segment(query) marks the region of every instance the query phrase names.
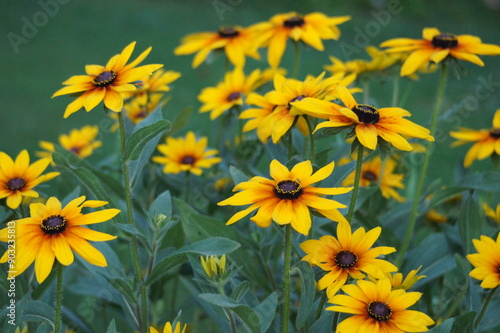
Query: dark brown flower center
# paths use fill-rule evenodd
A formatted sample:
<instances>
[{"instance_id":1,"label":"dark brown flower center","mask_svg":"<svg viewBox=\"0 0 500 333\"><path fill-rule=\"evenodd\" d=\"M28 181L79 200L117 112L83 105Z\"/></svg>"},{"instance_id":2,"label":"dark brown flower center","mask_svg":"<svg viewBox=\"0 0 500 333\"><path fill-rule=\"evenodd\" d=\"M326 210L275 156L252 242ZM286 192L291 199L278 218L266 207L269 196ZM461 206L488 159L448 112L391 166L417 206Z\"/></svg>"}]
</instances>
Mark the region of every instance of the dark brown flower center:
<instances>
[{"instance_id":1,"label":"dark brown flower center","mask_svg":"<svg viewBox=\"0 0 500 333\"><path fill-rule=\"evenodd\" d=\"M378 321L385 321L389 320L392 314L392 310L391 309L387 304L383 302L376 301L374 302L370 302L367 307L367 311L369 316L374 319Z\"/></svg>"},{"instance_id":2,"label":"dark brown flower center","mask_svg":"<svg viewBox=\"0 0 500 333\"><path fill-rule=\"evenodd\" d=\"M108 86L113 83L117 76L117 72L110 70L112 71L105 71L98 75L94 77L93 81L92 82L94 86L99 87L104 87Z\"/></svg>"},{"instance_id":3,"label":"dark brown flower center","mask_svg":"<svg viewBox=\"0 0 500 333\"><path fill-rule=\"evenodd\" d=\"M187 155L188 156L184 156L181 161L182 164L193 164L195 162L195 158L193 156Z\"/></svg>"},{"instance_id":4,"label":"dark brown flower center","mask_svg":"<svg viewBox=\"0 0 500 333\"><path fill-rule=\"evenodd\" d=\"M295 16L285 20L283 24L284 26L290 28L299 27L303 25L304 25L305 22L303 18L299 16Z\"/></svg>"},{"instance_id":5,"label":"dark brown flower center","mask_svg":"<svg viewBox=\"0 0 500 333\"><path fill-rule=\"evenodd\" d=\"M66 218L60 215L51 215L43 220L41 223L41 227L44 232L45 233L51 235L60 233L64 231L66 227L66 222L67 222Z\"/></svg>"},{"instance_id":6,"label":"dark brown flower center","mask_svg":"<svg viewBox=\"0 0 500 333\"><path fill-rule=\"evenodd\" d=\"M82 147L73 147L69 150L72 152L78 155L80 154Z\"/></svg>"},{"instance_id":7,"label":"dark brown flower center","mask_svg":"<svg viewBox=\"0 0 500 333\"><path fill-rule=\"evenodd\" d=\"M240 92L235 92L231 93L227 98L227 101L230 102L231 102L240 98L241 94Z\"/></svg>"},{"instance_id":8,"label":"dark brown flower center","mask_svg":"<svg viewBox=\"0 0 500 333\"><path fill-rule=\"evenodd\" d=\"M378 177L377 176L376 174L370 171L366 171L362 173L362 178L368 181L373 182L371 181L376 181Z\"/></svg>"},{"instance_id":9,"label":"dark brown flower center","mask_svg":"<svg viewBox=\"0 0 500 333\"><path fill-rule=\"evenodd\" d=\"M240 32L232 27L224 27L220 29L219 29L218 33L220 37L225 38L233 38L238 36Z\"/></svg>"},{"instance_id":10,"label":"dark brown flower center","mask_svg":"<svg viewBox=\"0 0 500 333\"><path fill-rule=\"evenodd\" d=\"M490 136L494 138L500 138L500 128L492 128L490 131Z\"/></svg>"},{"instance_id":11,"label":"dark brown flower center","mask_svg":"<svg viewBox=\"0 0 500 333\"><path fill-rule=\"evenodd\" d=\"M10 191L14 191L21 190L26 184L26 182L24 178L21 178L17 177L9 180L6 185L7 187Z\"/></svg>"},{"instance_id":12,"label":"dark brown flower center","mask_svg":"<svg viewBox=\"0 0 500 333\"><path fill-rule=\"evenodd\" d=\"M349 268L353 267L357 263L358 259L357 255L354 253L350 251L339 251L335 257L335 262L338 267L345 268Z\"/></svg>"},{"instance_id":13,"label":"dark brown flower center","mask_svg":"<svg viewBox=\"0 0 500 333\"><path fill-rule=\"evenodd\" d=\"M361 104L357 104L352 110L358 117L359 121L365 123L375 124L376 123L380 120L380 116L378 110L374 107L369 105Z\"/></svg>"},{"instance_id":14,"label":"dark brown flower center","mask_svg":"<svg viewBox=\"0 0 500 333\"><path fill-rule=\"evenodd\" d=\"M433 37L431 43L434 47L443 48L453 48L457 46L458 46L458 41L455 36L455 35L447 33L445 33Z\"/></svg>"},{"instance_id":15,"label":"dark brown flower center","mask_svg":"<svg viewBox=\"0 0 500 333\"><path fill-rule=\"evenodd\" d=\"M290 100L287 104L287 108L290 109L291 109L292 105L291 103L298 101L300 101L306 97L306 95L300 95Z\"/></svg>"},{"instance_id":16,"label":"dark brown flower center","mask_svg":"<svg viewBox=\"0 0 500 333\"><path fill-rule=\"evenodd\" d=\"M275 185L274 192L277 197L281 199L295 199L299 198L303 191L302 188L301 184L296 181L292 180L282 180L284 181L280 181Z\"/></svg>"}]
</instances>

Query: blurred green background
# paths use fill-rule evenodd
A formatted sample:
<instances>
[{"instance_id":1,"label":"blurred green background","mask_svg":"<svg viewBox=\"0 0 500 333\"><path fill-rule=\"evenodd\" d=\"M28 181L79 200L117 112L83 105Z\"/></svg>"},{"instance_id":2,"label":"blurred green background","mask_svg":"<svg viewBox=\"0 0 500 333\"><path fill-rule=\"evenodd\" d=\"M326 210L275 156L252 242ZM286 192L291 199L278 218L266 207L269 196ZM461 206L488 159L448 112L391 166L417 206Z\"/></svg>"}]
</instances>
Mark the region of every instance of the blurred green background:
<instances>
[{"instance_id":1,"label":"blurred green background","mask_svg":"<svg viewBox=\"0 0 500 333\"><path fill-rule=\"evenodd\" d=\"M273 14L295 10L305 14L314 11L320 11L332 16L351 15L353 19L341 25L342 35L339 42L325 41L326 52L319 52L310 48L302 48L300 78L308 74L319 75L324 64L329 64L328 55L334 55L342 59L367 57L363 49L368 44L377 45L388 39L398 37L420 38L423 27L437 27L443 32L477 35L486 43L500 44L500 8L497 0L479 1L416 1L379 0L367 1L284 0L278 1L221 0L187 1L140 1L136 0L104 1L47 0L37 1L3 1L0 13L1 39L0 64L1 68L0 149L13 157L25 147L32 154L39 149L38 140L57 142L58 135L87 124L99 124L105 147L97 151L95 158L103 157L111 149L115 149L115 134L109 133L110 122L100 106L88 113L81 111L63 120L64 108L73 99L63 96L51 100L51 95L61 87L61 82L73 75L84 74L85 64L102 64L132 41L138 41L133 58L150 45L154 48L144 63L163 63L165 69L179 71L183 76L172 85L171 99L166 108L174 115L190 105L195 111L187 129L193 129L199 134L207 135L213 129L208 114L198 114L199 103L196 97L203 87L215 85L223 76L224 61L220 57L193 70L191 66L192 56L173 56L173 50L187 33L202 31L212 31L223 25L237 24L244 26L269 19ZM450 181L452 173L469 147L450 149L448 131L462 125L473 128L489 128L495 110L500 107L500 57L482 56L485 68L462 62L467 73L458 80L450 75L443 106L446 117L438 124L437 149L432 158L431 176ZM439 73L422 75L418 82L401 81L401 92L409 89L408 97L402 106L412 112L414 122L427 126L433 109ZM391 105L392 82L372 84L371 96L379 107ZM360 53L345 54L339 47L341 42L356 48ZM289 44L283 64L291 68L292 50ZM265 62L249 61L245 72L256 67L265 68ZM475 162L474 168L488 168L489 162ZM27 28L28 24L37 23L36 32ZM388 8L396 8L397 13L389 13ZM483 82L494 82L486 87Z\"/></svg>"}]
</instances>

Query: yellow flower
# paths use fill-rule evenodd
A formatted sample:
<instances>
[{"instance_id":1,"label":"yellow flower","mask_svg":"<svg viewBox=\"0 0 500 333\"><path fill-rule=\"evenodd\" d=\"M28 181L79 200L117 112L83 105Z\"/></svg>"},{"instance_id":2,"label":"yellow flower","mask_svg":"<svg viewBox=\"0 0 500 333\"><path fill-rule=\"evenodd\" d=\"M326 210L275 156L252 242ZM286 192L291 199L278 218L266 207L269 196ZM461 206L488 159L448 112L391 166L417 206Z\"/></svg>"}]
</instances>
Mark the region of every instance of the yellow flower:
<instances>
[{"instance_id":1,"label":"yellow flower","mask_svg":"<svg viewBox=\"0 0 500 333\"><path fill-rule=\"evenodd\" d=\"M87 125L79 129L74 129L70 131L69 135L63 134L59 135L59 144L65 149L74 153L80 157L85 158L91 155L94 150L102 146L102 142L96 139L100 130L97 125L93 126ZM53 143L45 141L40 141L39 146L47 151L37 153L37 156L45 158L51 158L52 154L55 150L55 147Z\"/></svg>"},{"instance_id":2,"label":"yellow flower","mask_svg":"<svg viewBox=\"0 0 500 333\"><path fill-rule=\"evenodd\" d=\"M354 125L355 134L360 143L364 146L372 150L376 149L379 135L384 140L390 143L400 150L411 151L413 148L403 136L420 138L430 141L434 141L429 130L410 121L403 118L411 115L409 112L401 108L394 107L382 108L378 109L370 105L358 104L349 91L344 86L338 85L336 91L345 106L345 107L329 102L316 99L304 99L296 106L308 113L323 113L329 120L321 123L316 127L315 131L322 128L329 127L341 127Z\"/></svg>"},{"instance_id":3,"label":"yellow flower","mask_svg":"<svg viewBox=\"0 0 500 333\"><path fill-rule=\"evenodd\" d=\"M203 104L199 111L202 113L211 111L210 118L212 121L228 110L235 106L244 104L244 100L248 95L251 92L266 82L262 80L261 71L257 69L247 76L245 76L242 68L237 67L231 72L226 72L224 80L215 87L210 87L204 88L198 97L199 101Z\"/></svg>"},{"instance_id":4,"label":"yellow flower","mask_svg":"<svg viewBox=\"0 0 500 333\"><path fill-rule=\"evenodd\" d=\"M157 148L164 156L155 156L151 159L156 163L165 164L163 172L176 174L184 171L188 171L197 175L202 175L202 168L208 168L221 161L221 157L213 157L219 152L214 149L207 150L207 137L203 137L197 141L194 132L190 131L186 134L186 138L177 138L167 137L166 144L159 144Z\"/></svg>"},{"instance_id":5,"label":"yellow flower","mask_svg":"<svg viewBox=\"0 0 500 333\"><path fill-rule=\"evenodd\" d=\"M500 224L500 204L498 205L494 211L489 205L485 203L484 205L483 203L483 208L485 212L486 216L490 217L493 221Z\"/></svg>"},{"instance_id":6,"label":"yellow flower","mask_svg":"<svg viewBox=\"0 0 500 333\"><path fill-rule=\"evenodd\" d=\"M489 289L494 288L500 285L500 232L497 236L496 241L487 236L481 235L480 240L474 239L472 240L475 248L479 253L470 254L466 256L469 261L475 268L471 271L469 275L474 278L482 281L481 287Z\"/></svg>"},{"instance_id":7,"label":"yellow flower","mask_svg":"<svg viewBox=\"0 0 500 333\"><path fill-rule=\"evenodd\" d=\"M142 105L146 105L150 101L150 97L152 94L169 92L170 88L169 84L178 79L181 75L180 73L173 71L164 71L163 69L159 69L151 75L147 75L140 79L136 85L137 89L133 91L124 93L124 97L129 98L133 98L138 103Z\"/></svg>"},{"instance_id":8,"label":"yellow flower","mask_svg":"<svg viewBox=\"0 0 500 333\"><path fill-rule=\"evenodd\" d=\"M223 255L219 258L216 256L212 256L200 257L200 261L203 269L209 278L219 277L221 275L225 273L226 269L226 257L227 256Z\"/></svg>"},{"instance_id":9,"label":"yellow flower","mask_svg":"<svg viewBox=\"0 0 500 333\"><path fill-rule=\"evenodd\" d=\"M447 216L439 212L435 209L430 209L426 214L426 219L434 223L446 223L447 219Z\"/></svg>"},{"instance_id":10,"label":"yellow flower","mask_svg":"<svg viewBox=\"0 0 500 333\"><path fill-rule=\"evenodd\" d=\"M262 46L268 46L268 51L267 58L271 67L278 67L286 48L286 43L289 38L296 42L301 41L320 51L324 50L323 40L332 39L337 41L340 36L340 31L338 25L350 20L350 16L328 17L322 13L316 12L301 16L295 12L274 15L269 21L256 24L253 28L258 31L262 41Z\"/></svg>"},{"instance_id":11,"label":"yellow flower","mask_svg":"<svg viewBox=\"0 0 500 333\"><path fill-rule=\"evenodd\" d=\"M340 294L329 299L329 303L336 304L327 308L327 310L351 314L354 315L342 321L337 327L336 333L360 333L362 332L381 333L423 332L428 331L427 327L435 323L429 316L419 311L411 310L406 309L418 301L421 297L421 293L415 292L407 292L403 289L391 290L391 283L389 279L382 279L375 282L362 280L358 280L356 284L345 285L342 289L347 295Z\"/></svg>"},{"instance_id":12,"label":"yellow flower","mask_svg":"<svg viewBox=\"0 0 500 333\"><path fill-rule=\"evenodd\" d=\"M393 290L398 289L409 290L415 283L421 279L427 277L424 275L417 275L418 271L420 270L421 266L419 268L415 270L411 270L403 280L403 274L399 272L393 274L389 273L386 273L386 277L391 281L391 285Z\"/></svg>"},{"instance_id":13,"label":"yellow flower","mask_svg":"<svg viewBox=\"0 0 500 333\"><path fill-rule=\"evenodd\" d=\"M313 173L312 165L310 161L301 162L295 165L291 171L277 160L273 160L270 165L270 174L272 179L257 176L235 186L233 191L241 191L217 204L222 206L229 205L238 206L251 204L251 206L233 215L225 225L233 224L258 208L258 212L250 219L260 227L269 227L273 219L279 225L290 224L297 232L307 235L311 226L311 219L309 208L313 208L325 217L335 221L346 221L344 217L337 209L347 207L336 201L320 197L324 195L335 195L349 192L353 188L318 188L311 185L330 176L334 168L333 162Z\"/></svg>"},{"instance_id":14,"label":"yellow flower","mask_svg":"<svg viewBox=\"0 0 500 333\"><path fill-rule=\"evenodd\" d=\"M149 95L148 103L142 104L141 99L134 98L128 103L124 105L125 115L130 119L133 124L137 124L146 118L150 114L160 106L162 106L167 102L163 99L163 94L159 93Z\"/></svg>"},{"instance_id":15,"label":"yellow flower","mask_svg":"<svg viewBox=\"0 0 500 333\"><path fill-rule=\"evenodd\" d=\"M453 143L452 147L457 146L471 142L475 142L466 155L464 161L464 167L470 167L475 160L482 160L494 154L500 155L500 109L497 109L494 116L491 129L474 130L466 128L459 128L459 131L451 131L449 135L458 140Z\"/></svg>"},{"instance_id":16,"label":"yellow flower","mask_svg":"<svg viewBox=\"0 0 500 333\"><path fill-rule=\"evenodd\" d=\"M144 60L151 50L151 46L128 65L127 63L134 49L136 43L132 42L119 54L112 57L105 66L95 65L88 65L85 67L86 75L80 75L74 76L63 82L64 87L57 91L52 97L68 94L80 93L79 97L68 105L64 114L64 119L84 107L86 111L90 111L102 101L107 108L115 112L120 112L123 106L124 93L136 90L135 83L163 66L158 64L147 65L135 67Z\"/></svg>"},{"instance_id":17,"label":"yellow flower","mask_svg":"<svg viewBox=\"0 0 500 333\"><path fill-rule=\"evenodd\" d=\"M167 322L164 327L162 333L185 333L187 326L187 324L183 324L185 325L181 328L181 325L178 321L177 324L176 323L175 328L173 328L171 323L169 322ZM150 333L160 333L154 327L150 327Z\"/></svg>"},{"instance_id":18,"label":"yellow flower","mask_svg":"<svg viewBox=\"0 0 500 333\"><path fill-rule=\"evenodd\" d=\"M73 251L89 263L102 267L107 266L106 258L87 241L108 241L117 237L90 229L82 226L108 221L119 213L119 209L107 209L86 214L81 213L82 208L87 207L95 208L108 204L104 201L86 200L84 195L71 201L63 208L61 203L56 197L50 197L45 204L39 203L30 204L30 217L14 221L16 230L16 248L21 250L16 252L14 269L10 269L16 277L22 273L35 261L35 274L38 282L42 283L51 272L55 259L62 264L67 266L73 263L74 259ZM0 240L5 241L9 227L0 230ZM7 262L9 258L9 251L6 251L0 260L1 264Z\"/></svg>"},{"instance_id":19,"label":"yellow flower","mask_svg":"<svg viewBox=\"0 0 500 333\"><path fill-rule=\"evenodd\" d=\"M346 221L340 221L337 227L337 238L329 235L322 236L319 240L307 240L299 245L307 255L301 260L309 262L313 266L317 266L328 272L318 282L318 289L322 290L326 288L328 297L333 297L346 282L349 276L355 279L365 278L363 272L380 278L384 277L384 273L388 272L397 271L397 267L387 261L376 258L382 255L386 255L397 251L392 247L372 247L380 235L382 229L379 226L365 233L365 228L359 228L352 234L350 224Z\"/></svg>"},{"instance_id":20,"label":"yellow flower","mask_svg":"<svg viewBox=\"0 0 500 333\"><path fill-rule=\"evenodd\" d=\"M404 178L404 174L399 174L393 173L396 167L396 163L393 159L387 158L384 163L379 156L378 156L369 161L363 162L361 169L361 176L359 185L366 188L372 184L380 185L380 187L383 197L388 198L393 198L399 202L404 202L405 200L396 190L395 188L404 189L404 185L402 182ZM346 177L342 183L342 186L351 186L354 184L355 172L354 171Z\"/></svg>"},{"instance_id":21,"label":"yellow flower","mask_svg":"<svg viewBox=\"0 0 500 333\"><path fill-rule=\"evenodd\" d=\"M257 127L257 136L264 144L271 137L273 143L277 143L281 138L292 126L296 122L299 129L304 135L308 135L308 130L307 123L303 116L303 112L294 105L304 98L311 97L319 99L325 99L330 97L329 92L333 90L334 86L338 83L338 79L333 77L327 79L323 79L324 73L316 77L309 77L302 81L294 79L288 79L279 74L275 75L274 80L274 90L265 94L266 103L257 97L253 97L251 101L247 101L248 105L252 100L265 108L261 113L253 111L247 111L243 113L242 118L248 119L251 115L255 114L259 120ZM255 127L249 124L244 130L248 130ZM272 111L264 117L260 117L266 114L270 110Z\"/></svg>"},{"instance_id":22,"label":"yellow flower","mask_svg":"<svg viewBox=\"0 0 500 333\"><path fill-rule=\"evenodd\" d=\"M398 38L389 40L381 44L381 47L389 47L386 52L395 53L410 53L403 65L401 69L401 76L409 75L413 73L423 65L431 63L438 63L448 57L468 61L480 66L484 66L483 62L477 55L500 55L500 46L489 44L483 44L480 38L469 35L456 35L449 33L443 33L435 28L423 28L423 39Z\"/></svg>"},{"instance_id":23,"label":"yellow flower","mask_svg":"<svg viewBox=\"0 0 500 333\"><path fill-rule=\"evenodd\" d=\"M180 45L174 51L174 55L186 55L196 53L191 66L195 68L205 61L210 52L222 49L231 63L236 67L244 67L245 63L245 56L249 56L256 59L261 59L257 51L258 45L258 36L252 27L246 28L239 26L227 26L221 28L216 32L204 32L191 34L183 38Z\"/></svg>"},{"instance_id":24,"label":"yellow flower","mask_svg":"<svg viewBox=\"0 0 500 333\"><path fill-rule=\"evenodd\" d=\"M23 196L28 197L37 197L40 195L32 189L41 183L52 179L60 174L59 172L50 172L42 176L42 174L51 162L49 158L44 158L37 161L30 165L30 158L27 150L22 150L14 160L4 152L0 152L0 199L7 198L6 203L9 208L15 209L21 204Z\"/></svg>"}]
</instances>

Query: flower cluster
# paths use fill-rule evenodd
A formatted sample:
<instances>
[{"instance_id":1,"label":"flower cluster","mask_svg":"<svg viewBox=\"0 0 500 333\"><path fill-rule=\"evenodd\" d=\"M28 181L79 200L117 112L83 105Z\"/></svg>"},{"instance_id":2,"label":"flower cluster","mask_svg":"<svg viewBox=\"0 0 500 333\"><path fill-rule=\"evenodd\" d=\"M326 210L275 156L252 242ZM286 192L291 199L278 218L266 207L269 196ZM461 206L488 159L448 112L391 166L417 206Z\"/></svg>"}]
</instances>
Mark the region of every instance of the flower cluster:
<instances>
[{"instance_id":1,"label":"flower cluster","mask_svg":"<svg viewBox=\"0 0 500 333\"><path fill-rule=\"evenodd\" d=\"M477 36L443 33L436 28L423 28L423 39L396 38L365 48L370 59L343 59L328 53L331 64L319 64L318 72L301 75L300 53L330 50L341 37L340 25L349 21L351 16L329 16L318 11L307 14L291 11L248 26L228 25L207 32L189 33L172 52L176 55L193 55L192 71L221 54L228 60L218 80L196 92L200 112L191 118L188 105L177 116L162 111L173 83L182 75L177 71L162 69L162 64L141 65L151 51L151 46L131 61L136 42L130 43L104 65L85 65L85 74L70 77L53 96L70 95L74 98L63 112L64 119L81 109L92 111L103 101L105 111L116 121L109 132L117 138L108 143L98 126L87 125L58 136L58 143L40 141L39 159L32 164L27 150L22 150L15 159L0 151L0 196L6 207L0 214L8 223L0 232L0 240L8 245L0 260L8 265L8 279L22 279L23 302L36 310L49 296L41 297L47 290L56 294L54 330L60 332L65 321L74 317L70 304L62 318L63 269L68 272L63 281L79 286L73 293L76 300L96 299L115 317L94 326L108 325L108 332L130 325L142 333L186 333L188 317L190 331L276 331L281 323L281 331L332 331L336 333L385 333L424 332L448 318L452 326L474 316L479 298L465 275L481 281L481 288L492 289L473 325L478 328L500 282L500 205L492 206L500 162L500 108L492 116L492 127L478 130L462 127L449 133L457 146L473 142L459 169L464 180L451 187L427 180L431 153L439 143L437 129L448 68L463 60L484 66L478 55L500 55L500 46L483 43ZM415 123L399 98L399 80L409 76L408 86L418 85L417 74L440 72L441 77L435 109L428 126ZM385 94L370 94L370 80L390 81L389 73L395 74L391 102ZM491 157L493 172L468 172L474 161ZM82 158L98 159L95 149L111 144L110 156L95 163ZM467 306L468 314L461 314L464 293L469 293L476 301ZM293 66L286 61L288 43L294 46ZM73 264L78 259L84 265L98 271L82 273L80 266ZM59 188L41 185L57 177ZM323 314L323 310L336 312L334 322ZM55 289L45 287L56 278ZM84 332L88 323L76 323ZM49 166L59 170L44 173ZM95 291L102 287L109 295ZM150 325L165 322L162 328ZM497 234L495 240L485 234Z\"/></svg>"}]
</instances>

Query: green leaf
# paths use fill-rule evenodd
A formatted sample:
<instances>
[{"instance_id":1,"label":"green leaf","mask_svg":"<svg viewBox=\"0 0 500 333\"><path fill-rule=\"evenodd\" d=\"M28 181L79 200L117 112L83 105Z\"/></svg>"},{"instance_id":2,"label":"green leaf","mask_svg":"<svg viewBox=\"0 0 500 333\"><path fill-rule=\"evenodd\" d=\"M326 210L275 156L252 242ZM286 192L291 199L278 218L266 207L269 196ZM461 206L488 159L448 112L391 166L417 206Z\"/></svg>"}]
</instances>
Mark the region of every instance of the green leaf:
<instances>
[{"instance_id":1,"label":"green leaf","mask_svg":"<svg viewBox=\"0 0 500 333\"><path fill-rule=\"evenodd\" d=\"M259 317L261 325L261 333L268 332L271 325L275 317L278 303L278 295L276 292L272 292L267 298L254 308L254 312L255 311Z\"/></svg>"},{"instance_id":2,"label":"green leaf","mask_svg":"<svg viewBox=\"0 0 500 333\"><path fill-rule=\"evenodd\" d=\"M314 272L309 263L304 261L300 261L292 267L292 272L296 271L300 274L302 283L301 293L300 298L300 306L298 309L296 320L296 325L297 329L301 329L305 324L313 307L314 298L316 290Z\"/></svg>"},{"instance_id":3,"label":"green leaf","mask_svg":"<svg viewBox=\"0 0 500 333\"><path fill-rule=\"evenodd\" d=\"M452 332L468 333L474 333L474 329L473 325L476 312L472 311L461 315L460 316L455 318L455 321L452 330Z\"/></svg>"},{"instance_id":4,"label":"green leaf","mask_svg":"<svg viewBox=\"0 0 500 333\"><path fill-rule=\"evenodd\" d=\"M76 178L78 182L89 190L93 195L95 199L107 201L111 207L118 207L107 190L103 186L103 182L94 174L86 168L82 167L73 167L63 155L55 151L52 156L53 160L57 166L61 167L72 174ZM122 220L121 214L119 214L113 218L121 222Z\"/></svg>"},{"instance_id":5,"label":"green leaf","mask_svg":"<svg viewBox=\"0 0 500 333\"><path fill-rule=\"evenodd\" d=\"M428 333L450 333L454 323L455 323L455 318L450 318L446 320L439 325L429 330Z\"/></svg>"},{"instance_id":6,"label":"green leaf","mask_svg":"<svg viewBox=\"0 0 500 333\"><path fill-rule=\"evenodd\" d=\"M172 198L169 190L167 190L156 197L149 210L149 217L154 218L160 214L162 214L168 217L172 217Z\"/></svg>"},{"instance_id":7,"label":"green leaf","mask_svg":"<svg viewBox=\"0 0 500 333\"><path fill-rule=\"evenodd\" d=\"M462 179L458 182L460 186L471 189L487 191L491 191L495 192L500 190L500 172L476 172L468 174Z\"/></svg>"},{"instance_id":8,"label":"green leaf","mask_svg":"<svg viewBox=\"0 0 500 333\"><path fill-rule=\"evenodd\" d=\"M247 176L241 171L237 168L231 165L229 168L229 172L235 184L237 184L248 181L249 179L249 177Z\"/></svg>"},{"instance_id":9,"label":"green leaf","mask_svg":"<svg viewBox=\"0 0 500 333\"><path fill-rule=\"evenodd\" d=\"M170 132L172 133L177 131L185 127L187 124L191 116L193 109L192 107L186 107L178 113L174 120L173 119L172 124Z\"/></svg>"},{"instance_id":10,"label":"green leaf","mask_svg":"<svg viewBox=\"0 0 500 333\"><path fill-rule=\"evenodd\" d=\"M137 160L141 155L146 144L157 136L161 134L170 129L170 123L168 120L162 119L150 125L141 128L134 132L127 141L126 150L125 161L133 160Z\"/></svg>"},{"instance_id":11,"label":"green leaf","mask_svg":"<svg viewBox=\"0 0 500 333\"><path fill-rule=\"evenodd\" d=\"M137 300L135 294L134 289L130 281L128 281L122 278L107 278L107 280L111 286L121 293L124 296L129 300L131 304L137 304Z\"/></svg>"},{"instance_id":12,"label":"green leaf","mask_svg":"<svg viewBox=\"0 0 500 333\"><path fill-rule=\"evenodd\" d=\"M116 330L116 324L114 319L113 318L108 326L106 333L114 333L118 332Z\"/></svg>"},{"instance_id":13,"label":"green leaf","mask_svg":"<svg viewBox=\"0 0 500 333\"><path fill-rule=\"evenodd\" d=\"M459 231L460 236L462 240L462 244L465 244L465 249L466 253L473 253L473 246L472 239L478 239L481 234L482 220L483 222L482 210L477 203L472 195L469 194L464 198L461 209L458 216L457 223Z\"/></svg>"},{"instance_id":14,"label":"green leaf","mask_svg":"<svg viewBox=\"0 0 500 333\"><path fill-rule=\"evenodd\" d=\"M204 300L211 304L224 308L229 309L236 314L250 331L250 332L261 333L261 326L260 319L256 312L247 305L241 304L236 302L230 298L219 294L200 294L199 297Z\"/></svg>"},{"instance_id":15,"label":"green leaf","mask_svg":"<svg viewBox=\"0 0 500 333\"><path fill-rule=\"evenodd\" d=\"M200 256L208 256L213 255L220 256L234 251L240 247L240 244L230 239L219 237L213 237L211 238L205 239L192 244L187 245L169 254L162 260L156 264L146 282L149 285L161 277L170 269L187 260L187 254L194 254Z\"/></svg>"},{"instance_id":16,"label":"green leaf","mask_svg":"<svg viewBox=\"0 0 500 333\"><path fill-rule=\"evenodd\" d=\"M225 225L225 222L199 213L190 205L178 198L174 198L175 205L178 210L181 217L181 221L184 232L187 238L191 242L195 242L210 237L226 237L234 240L238 240L243 246L231 255L232 261L237 263L243 265L242 270L245 276L254 283L258 281L266 281L263 283L270 284L265 273L265 269L259 263L259 258L250 254L247 249L253 246L247 244L250 240L238 237L235 227Z\"/></svg>"},{"instance_id":17,"label":"green leaf","mask_svg":"<svg viewBox=\"0 0 500 333\"><path fill-rule=\"evenodd\" d=\"M24 306L23 313L23 321L44 322L49 324L53 328L55 328L53 321L55 317L55 309L50 306L44 302L29 300L27 300Z\"/></svg>"},{"instance_id":18,"label":"green leaf","mask_svg":"<svg viewBox=\"0 0 500 333\"><path fill-rule=\"evenodd\" d=\"M234 301L239 302L244 296L249 289L250 285L250 282L245 280L246 281L242 281L238 286L234 288L232 294L231 292L231 297Z\"/></svg>"}]
</instances>

